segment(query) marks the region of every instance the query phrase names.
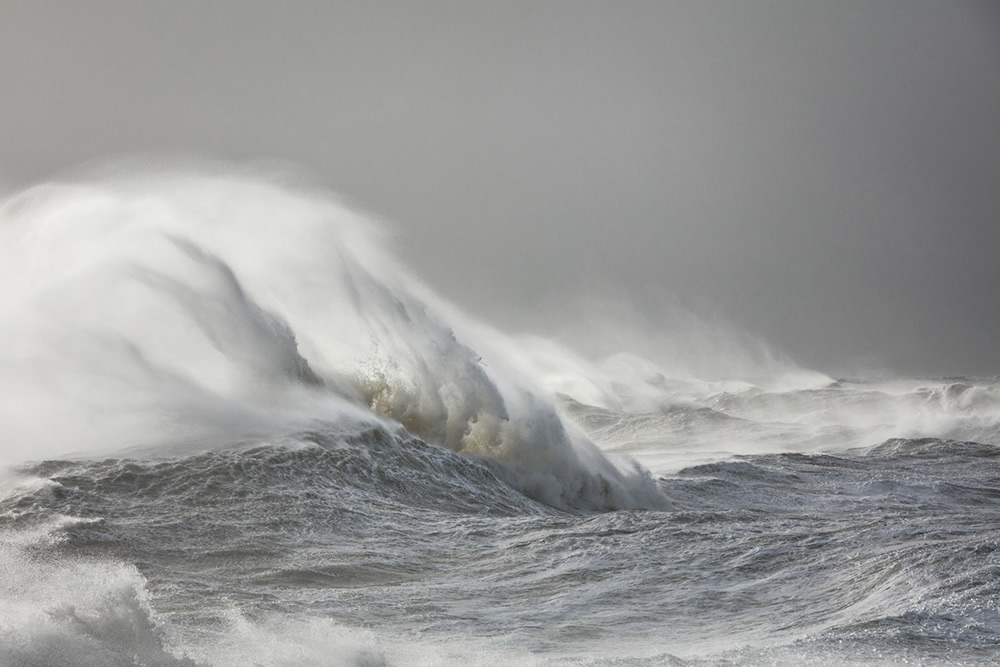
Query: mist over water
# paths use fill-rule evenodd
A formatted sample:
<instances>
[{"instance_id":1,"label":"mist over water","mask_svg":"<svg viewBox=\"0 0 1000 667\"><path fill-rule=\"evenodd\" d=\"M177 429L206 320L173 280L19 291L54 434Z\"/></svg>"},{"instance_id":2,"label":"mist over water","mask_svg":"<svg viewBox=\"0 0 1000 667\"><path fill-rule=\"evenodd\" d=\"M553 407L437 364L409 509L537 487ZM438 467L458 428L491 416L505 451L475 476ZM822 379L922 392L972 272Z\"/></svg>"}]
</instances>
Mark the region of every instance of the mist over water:
<instances>
[{"instance_id":1,"label":"mist over water","mask_svg":"<svg viewBox=\"0 0 1000 667\"><path fill-rule=\"evenodd\" d=\"M1000 645L998 603L1000 384L996 378L836 378L800 366L755 337L676 308L666 328L621 300L593 302L556 337L510 331L461 312L395 258L383 227L335 197L286 173L226 167L147 168L133 163L8 195L0 206L0 568L0 665L596 664L891 663L988 663Z\"/></svg>"}]
</instances>

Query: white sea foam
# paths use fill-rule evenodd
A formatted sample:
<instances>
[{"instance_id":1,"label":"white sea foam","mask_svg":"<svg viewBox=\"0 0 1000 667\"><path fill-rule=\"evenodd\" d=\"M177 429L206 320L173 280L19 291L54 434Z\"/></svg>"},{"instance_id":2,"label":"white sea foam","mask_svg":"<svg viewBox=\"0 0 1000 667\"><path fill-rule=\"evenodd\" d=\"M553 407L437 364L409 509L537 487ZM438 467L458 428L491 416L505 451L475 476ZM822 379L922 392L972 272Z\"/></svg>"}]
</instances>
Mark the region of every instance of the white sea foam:
<instances>
[{"instance_id":1,"label":"white sea foam","mask_svg":"<svg viewBox=\"0 0 1000 667\"><path fill-rule=\"evenodd\" d=\"M52 667L103 667L141 664L161 667L193 665L190 661L180 659L166 649L165 638L150 607L144 579L134 567L117 562L57 559L36 554L31 546L56 541L60 531L81 522L71 517L55 517L45 525L28 531L5 532L0 540L0 638L0 665L44 665Z\"/></svg>"}]
</instances>

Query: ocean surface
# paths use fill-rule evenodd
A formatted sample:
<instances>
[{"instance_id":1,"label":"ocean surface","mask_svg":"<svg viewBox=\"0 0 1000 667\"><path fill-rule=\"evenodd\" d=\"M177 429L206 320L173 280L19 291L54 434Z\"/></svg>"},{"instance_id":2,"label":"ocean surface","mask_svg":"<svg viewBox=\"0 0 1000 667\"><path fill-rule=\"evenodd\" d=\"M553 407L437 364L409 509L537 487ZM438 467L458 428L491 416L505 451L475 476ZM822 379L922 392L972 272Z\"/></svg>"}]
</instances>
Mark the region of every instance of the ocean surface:
<instances>
[{"instance_id":1,"label":"ocean surface","mask_svg":"<svg viewBox=\"0 0 1000 667\"><path fill-rule=\"evenodd\" d=\"M397 261L381 228L330 195L279 176L208 170L137 174L120 170L10 194L0 209L0 666L222 665L988 665L1000 661L1000 378L833 378L772 355L745 354L732 375L708 375L632 351L588 356L564 340L512 334L462 313Z\"/></svg>"}]
</instances>

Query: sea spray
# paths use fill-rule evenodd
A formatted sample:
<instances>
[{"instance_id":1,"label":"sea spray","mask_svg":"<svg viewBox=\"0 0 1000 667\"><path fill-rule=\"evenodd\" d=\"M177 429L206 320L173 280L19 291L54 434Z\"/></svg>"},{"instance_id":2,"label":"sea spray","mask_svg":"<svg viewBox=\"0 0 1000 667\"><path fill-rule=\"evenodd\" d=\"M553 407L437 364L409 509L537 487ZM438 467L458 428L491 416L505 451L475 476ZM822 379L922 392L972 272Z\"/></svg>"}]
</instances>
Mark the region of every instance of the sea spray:
<instances>
[{"instance_id":1,"label":"sea spray","mask_svg":"<svg viewBox=\"0 0 1000 667\"><path fill-rule=\"evenodd\" d=\"M612 463L579 430L565 424L546 392L512 368L517 349L494 350L488 362L455 334L457 328L427 301L416 295L430 293L385 248L373 223L329 196L260 173L174 172L139 175L132 173L36 187L9 198L0 209L0 263L3 277L1 302L9 316L0 327L3 396L0 411L9 457L17 458L150 447L168 450L291 431L312 420L394 420L424 440L470 455L501 461L512 482L531 495L557 506L588 508L666 506L648 472ZM447 317L462 318L453 308Z\"/></svg>"}]
</instances>

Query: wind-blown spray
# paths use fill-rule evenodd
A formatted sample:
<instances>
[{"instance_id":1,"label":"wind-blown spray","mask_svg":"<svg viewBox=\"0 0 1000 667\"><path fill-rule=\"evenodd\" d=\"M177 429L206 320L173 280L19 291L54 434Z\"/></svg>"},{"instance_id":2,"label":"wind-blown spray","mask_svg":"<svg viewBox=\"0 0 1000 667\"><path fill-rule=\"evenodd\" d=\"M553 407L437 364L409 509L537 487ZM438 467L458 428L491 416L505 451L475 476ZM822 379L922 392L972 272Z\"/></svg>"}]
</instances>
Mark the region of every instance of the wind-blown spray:
<instances>
[{"instance_id":1,"label":"wind-blown spray","mask_svg":"<svg viewBox=\"0 0 1000 667\"><path fill-rule=\"evenodd\" d=\"M39 186L8 199L0 210L0 260L5 318L0 330L3 397L0 408L7 454L15 458L144 447L151 451L231 442L251 436L291 431L315 420L391 420L427 442L500 463L511 482L537 499L559 506L601 507L662 506L664 501L647 474L637 468L624 471L609 461L586 437L563 422L551 401L524 376L512 371L501 350L486 364L428 301L439 300L384 249L376 225L327 195L262 176L175 172Z\"/></svg>"}]
</instances>

